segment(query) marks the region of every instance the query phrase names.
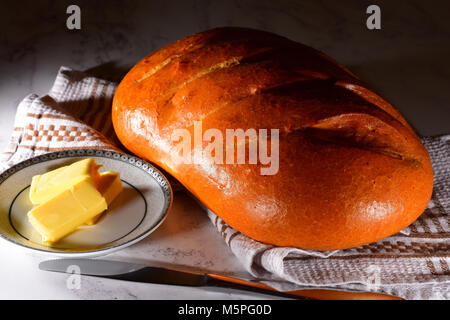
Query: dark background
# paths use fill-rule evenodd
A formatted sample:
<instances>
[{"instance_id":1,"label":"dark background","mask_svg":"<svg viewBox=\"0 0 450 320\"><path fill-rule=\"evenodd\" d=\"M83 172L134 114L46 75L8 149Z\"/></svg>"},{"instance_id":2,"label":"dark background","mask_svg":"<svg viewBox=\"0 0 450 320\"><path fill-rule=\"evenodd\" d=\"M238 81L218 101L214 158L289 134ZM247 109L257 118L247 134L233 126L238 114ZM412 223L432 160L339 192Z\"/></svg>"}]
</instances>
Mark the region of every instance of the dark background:
<instances>
[{"instance_id":1,"label":"dark background","mask_svg":"<svg viewBox=\"0 0 450 320\"><path fill-rule=\"evenodd\" d=\"M0 1L0 133L11 129L16 105L28 93L44 94L51 86L59 66L64 65L81 70L89 70L95 74L109 78L119 80L131 66L150 52L187 35L217 26L239 26L257 28L277 33L321 50L346 66L396 106L422 135L450 133L450 1L404 1L318 0L292 1L173 1L16 1ZM373 31L366 29L366 7L371 4L379 4L382 12L382 29ZM81 7L82 26L80 31L69 31L66 27L66 7L74 3ZM4 133L0 140L0 148L6 143L7 138Z\"/></svg>"}]
</instances>

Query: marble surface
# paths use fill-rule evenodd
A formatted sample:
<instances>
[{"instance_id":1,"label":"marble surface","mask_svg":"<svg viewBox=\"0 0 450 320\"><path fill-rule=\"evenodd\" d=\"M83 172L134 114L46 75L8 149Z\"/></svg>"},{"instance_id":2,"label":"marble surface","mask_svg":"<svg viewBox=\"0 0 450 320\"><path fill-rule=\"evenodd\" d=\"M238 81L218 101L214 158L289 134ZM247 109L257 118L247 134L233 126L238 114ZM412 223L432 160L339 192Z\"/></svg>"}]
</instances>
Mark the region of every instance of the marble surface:
<instances>
[{"instance_id":1,"label":"marble surface","mask_svg":"<svg viewBox=\"0 0 450 320\"><path fill-rule=\"evenodd\" d=\"M78 31L70 31L65 28L67 1L2 1L0 16L0 151L6 146L13 123L15 109L19 101L29 93L43 94L48 91L60 66L64 65L118 81L131 66L148 53L189 34L218 26L240 26L258 28L275 32L319 49L342 63L373 87L400 110L421 135L450 133L450 25L448 21L449 1L377 1L382 11L382 30L369 31L366 27L366 8L372 1L351 0L271 1L77 1L81 8L82 28ZM68 289L66 285L67 275L39 272L37 264L43 257L25 253L2 241L0 245L0 298L123 299L153 298L158 299L228 299L259 298L263 296L248 293L195 288L186 288L132 283L85 277L79 290ZM174 207L160 229L143 241L106 258L238 274L246 274L207 219L203 211L187 196L180 194L175 196Z\"/></svg>"}]
</instances>

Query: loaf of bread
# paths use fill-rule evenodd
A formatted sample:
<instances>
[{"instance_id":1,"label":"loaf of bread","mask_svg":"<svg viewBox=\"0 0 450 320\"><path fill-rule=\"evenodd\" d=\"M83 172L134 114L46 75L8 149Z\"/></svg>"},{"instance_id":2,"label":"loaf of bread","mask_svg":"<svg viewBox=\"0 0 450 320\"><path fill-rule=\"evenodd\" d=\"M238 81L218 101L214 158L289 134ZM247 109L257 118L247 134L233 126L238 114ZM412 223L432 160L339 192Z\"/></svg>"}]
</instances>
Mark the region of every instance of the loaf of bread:
<instances>
[{"instance_id":1,"label":"loaf of bread","mask_svg":"<svg viewBox=\"0 0 450 320\"><path fill-rule=\"evenodd\" d=\"M232 227L255 240L279 246L291 246L305 249L326 250L349 248L377 241L395 233L412 223L424 210L431 196L433 177L429 155L412 128L396 109L365 85L347 69L318 51L275 34L245 28L218 28L187 37L152 53L137 64L122 80L114 97L112 114L115 131L124 146L134 153L160 166L180 181L191 193ZM278 130L278 150L268 145L267 153L278 151L277 173L263 174L268 165L258 160L256 164L247 159L242 163L219 162L216 153L201 152L212 140L193 145L191 153L197 161L186 161L181 152L179 142L173 139L173 133L185 128L195 138L195 123L201 123L202 132L212 129L219 130L225 138L227 129L267 129L268 138L276 137L274 129ZM251 145L247 138L243 145Z\"/></svg>"}]
</instances>

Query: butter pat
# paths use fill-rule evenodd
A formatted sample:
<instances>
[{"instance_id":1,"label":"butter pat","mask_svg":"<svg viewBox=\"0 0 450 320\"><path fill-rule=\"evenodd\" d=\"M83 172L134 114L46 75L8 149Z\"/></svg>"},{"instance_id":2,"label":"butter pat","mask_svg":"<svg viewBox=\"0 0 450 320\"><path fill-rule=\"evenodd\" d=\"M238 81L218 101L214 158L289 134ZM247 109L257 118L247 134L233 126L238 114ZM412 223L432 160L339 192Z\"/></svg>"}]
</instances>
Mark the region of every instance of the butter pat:
<instances>
[{"instance_id":1,"label":"butter pat","mask_svg":"<svg viewBox=\"0 0 450 320\"><path fill-rule=\"evenodd\" d=\"M98 190L105 199L108 206L113 202L116 197L120 194L123 188L122 183L120 177L120 173L116 172L109 171L100 173L98 188ZM99 214L85 223L88 225L92 225L96 223L102 214Z\"/></svg>"},{"instance_id":2,"label":"butter pat","mask_svg":"<svg viewBox=\"0 0 450 320\"><path fill-rule=\"evenodd\" d=\"M107 209L107 202L95 186L90 175L86 175L47 201L28 212L28 217L31 224L42 236L43 242L50 244L56 242L72 232L78 227Z\"/></svg>"},{"instance_id":3,"label":"butter pat","mask_svg":"<svg viewBox=\"0 0 450 320\"><path fill-rule=\"evenodd\" d=\"M89 158L73 163L73 164L56 169L41 175L35 175L32 179L29 196L33 205L38 205L43 203L64 191L71 186L87 178L91 179L92 184L96 187L99 185L99 181L100 175L98 170L101 166L96 163L94 159Z\"/></svg>"}]
</instances>

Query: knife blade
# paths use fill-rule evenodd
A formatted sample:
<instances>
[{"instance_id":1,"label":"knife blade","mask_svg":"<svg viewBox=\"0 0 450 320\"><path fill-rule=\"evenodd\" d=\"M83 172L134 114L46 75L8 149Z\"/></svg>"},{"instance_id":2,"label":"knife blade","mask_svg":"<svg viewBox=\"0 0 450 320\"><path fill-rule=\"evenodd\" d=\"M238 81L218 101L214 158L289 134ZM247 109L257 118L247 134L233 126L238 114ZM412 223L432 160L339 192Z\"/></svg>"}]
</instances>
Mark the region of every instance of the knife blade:
<instances>
[{"instance_id":1,"label":"knife blade","mask_svg":"<svg viewBox=\"0 0 450 320\"><path fill-rule=\"evenodd\" d=\"M39 268L42 270L57 272L67 273L71 266L78 266L81 275L109 278L128 281L170 285L193 286L202 286L206 284L207 280L207 276L203 274L199 274L179 271L163 268L125 262L93 259L56 259L44 261L39 264Z\"/></svg>"},{"instance_id":2,"label":"knife blade","mask_svg":"<svg viewBox=\"0 0 450 320\"><path fill-rule=\"evenodd\" d=\"M73 266L77 266L81 275L82 275L138 282L158 284L201 287L206 286L210 286L237 289L272 295L286 298L308 300L314 299L339 300L402 300L394 296L379 293L367 292L351 292L338 290L324 289L310 289L281 292L263 283L256 280L249 280L227 276L208 273L200 273L181 271L126 262L114 261L95 259L56 259L43 261L39 265L40 270L72 274Z\"/></svg>"},{"instance_id":3,"label":"knife blade","mask_svg":"<svg viewBox=\"0 0 450 320\"><path fill-rule=\"evenodd\" d=\"M236 289L297 299L310 299L302 296L288 294L260 287L256 283L253 287L252 281L224 276L181 271L132 263L106 260L92 259L56 259L43 261L39 265L40 270L64 273L72 273L72 267L76 266L82 275L138 282L169 285L190 286L198 287L209 286Z\"/></svg>"}]
</instances>

